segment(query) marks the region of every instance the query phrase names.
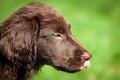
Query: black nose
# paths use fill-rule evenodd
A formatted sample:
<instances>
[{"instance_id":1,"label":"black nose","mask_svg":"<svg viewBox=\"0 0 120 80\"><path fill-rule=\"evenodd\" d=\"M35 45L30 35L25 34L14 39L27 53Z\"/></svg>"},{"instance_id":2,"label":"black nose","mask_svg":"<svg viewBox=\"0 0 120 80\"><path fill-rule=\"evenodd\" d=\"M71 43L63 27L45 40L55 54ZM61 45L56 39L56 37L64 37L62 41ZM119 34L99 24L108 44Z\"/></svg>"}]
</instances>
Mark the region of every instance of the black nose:
<instances>
[{"instance_id":1,"label":"black nose","mask_svg":"<svg viewBox=\"0 0 120 80\"><path fill-rule=\"evenodd\" d=\"M90 52L84 52L82 56L84 59L85 60L89 60L92 56Z\"/></svg>"}]
</instances>

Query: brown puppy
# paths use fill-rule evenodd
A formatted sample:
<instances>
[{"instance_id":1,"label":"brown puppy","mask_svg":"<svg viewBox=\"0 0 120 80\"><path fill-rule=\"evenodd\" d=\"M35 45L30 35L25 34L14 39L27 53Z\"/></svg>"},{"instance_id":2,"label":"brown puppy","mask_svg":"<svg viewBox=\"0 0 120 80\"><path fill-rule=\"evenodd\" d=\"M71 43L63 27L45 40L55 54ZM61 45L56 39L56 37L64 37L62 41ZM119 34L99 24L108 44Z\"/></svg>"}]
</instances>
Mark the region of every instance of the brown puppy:
<instances>
[{"instance_id":1,"label":"brown puppy","mask_svg":"<svg viewBox=\"0 0 120 80\"><path fill-rule=\"evenodd\" d=\"M65 71L68 72L76 72L90 66L89 58L90 59L91 58L91 54L82 46L74 39L70 31L70 26L64 19L62 15L61 15L56 11L52 8L44 4L39 3L35 2L36 3L31 3L15 12L14 14L5 21L4 21L0 27L0 80L25 80L30 76L37 70L43 66L45 64L51 65L52 66L59 70Z\"/></svg>"}]
</instances>

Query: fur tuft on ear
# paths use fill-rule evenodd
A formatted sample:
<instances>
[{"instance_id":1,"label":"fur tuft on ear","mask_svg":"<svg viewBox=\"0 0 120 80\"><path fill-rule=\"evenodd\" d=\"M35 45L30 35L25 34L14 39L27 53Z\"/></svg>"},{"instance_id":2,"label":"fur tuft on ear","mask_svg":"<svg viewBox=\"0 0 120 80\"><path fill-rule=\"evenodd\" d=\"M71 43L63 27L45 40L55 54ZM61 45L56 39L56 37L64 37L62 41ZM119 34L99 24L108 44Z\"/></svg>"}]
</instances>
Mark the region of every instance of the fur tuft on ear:
<instances>
[{"instance_id":1,"label":"fur tuft on ear","mask_svg":"<svg viewBox=\"0 0 120 80\"><path fill-rule=\"evenodd\" d=\"M36 45L36 41L39 34L40 28L39 19L35 14L31 15L32 13L31 14L30 12L31 18L29 18L28 12L27 14L21 13L21 10L18 10L17 12L8 19L1 25L0 36L0 52L1 52L3 56L5 56L8 60L13 62L13 64L18 64L26 66L27 69L31 69L34 65L36 58L37 49ZM25 11L24 9L23 11Z\"/></svg>"}]
</instances>

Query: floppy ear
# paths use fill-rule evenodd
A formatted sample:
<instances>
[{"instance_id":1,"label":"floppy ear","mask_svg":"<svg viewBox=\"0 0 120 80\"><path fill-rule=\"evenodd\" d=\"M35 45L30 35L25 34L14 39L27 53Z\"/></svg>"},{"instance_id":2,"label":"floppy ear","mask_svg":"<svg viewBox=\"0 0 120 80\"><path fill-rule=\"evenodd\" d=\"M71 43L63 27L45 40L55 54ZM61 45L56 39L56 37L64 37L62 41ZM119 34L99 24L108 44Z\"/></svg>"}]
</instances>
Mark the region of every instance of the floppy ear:
<instances>
[{"instance_id":1,"label":"floppy ear","mask_svg":"<svg viewBox=\"0 0 120 80\"><path fill-rule=\"evenodd\" d=\"M38 37L40 29L39 18L35 15L31 15L30 19L29 17L30 16L26 14L26 16L20 16L15 14L12 16L4 22L1 28L0 33L0 51L4 57L5 56L10 62L11 60L14 64L18 64L26 66L26 68L30 69L31 68L32 68L34 64L36 59L37 51L36 41Z\"/></svg>"}]
</instances>

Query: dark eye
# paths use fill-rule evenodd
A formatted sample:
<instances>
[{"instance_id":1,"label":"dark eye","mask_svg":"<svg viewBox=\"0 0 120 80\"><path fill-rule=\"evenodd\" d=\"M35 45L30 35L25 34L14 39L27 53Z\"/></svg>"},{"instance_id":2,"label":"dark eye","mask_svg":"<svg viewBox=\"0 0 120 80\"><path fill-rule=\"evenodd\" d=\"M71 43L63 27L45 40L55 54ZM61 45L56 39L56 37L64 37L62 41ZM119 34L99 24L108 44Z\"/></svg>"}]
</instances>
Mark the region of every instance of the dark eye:
<instances>
[{"instance_id":1,"label":"dark eye","mask_svg":"<svg viewBox=\"0 0 120 80\"><path fill-rule=\"evenodd\" d=\"M61 40L62 40L63 36L61 33L54 33L53 37L54 35L54 39Z\"/></svg>"},{"instance_id":2,"label":"dark eye","mask_svg":"<svg viewBox=\"0 0 120 80\"><path fill-rule=\"evenodd\" d=\"M62 34L60 33L55 33L54 36L57 37L62 37Z\"/></svg>"}]
</instances>

